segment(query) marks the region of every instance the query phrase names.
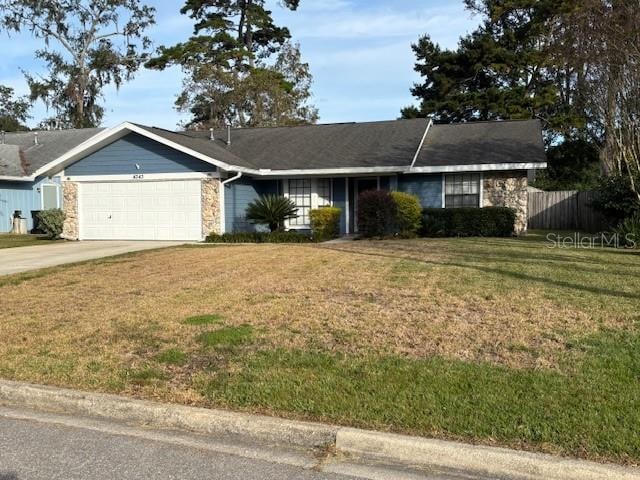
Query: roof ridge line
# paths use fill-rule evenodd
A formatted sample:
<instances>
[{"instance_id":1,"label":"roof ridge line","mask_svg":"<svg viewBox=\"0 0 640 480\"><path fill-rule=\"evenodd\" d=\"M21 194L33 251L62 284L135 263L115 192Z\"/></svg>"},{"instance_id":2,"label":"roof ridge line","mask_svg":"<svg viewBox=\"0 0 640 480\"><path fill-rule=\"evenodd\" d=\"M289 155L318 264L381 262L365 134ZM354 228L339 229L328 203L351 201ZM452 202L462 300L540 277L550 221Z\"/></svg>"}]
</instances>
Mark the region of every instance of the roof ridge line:
<instances>
[{"instance_id":1,"label":"roof ridge line","mask_svg":"<svg viewBox=\"0 0 640 480\"><path fill-rule=\"evenodd\" d=\"M376 120L368 121L352 121L342 122L322 123L312 124L290 125L266 126L242 127L233 127L232 130L258 130L281 129L309 128L312 127L323 127L347 125L364 125L388 123L404 122L422 120L422 121L427 120L427 117L419 117L421 118L403 119ZM176 131L173 133L185 133L190 132L194 133L209 132L209 129L204 129L200 130L194 129L192 130L186 130ZM214 131L221 131L226 130L226 127L214 128Z\"/></svg>"},{"instance_id":2,"label":"roof ridge line","mask_svg":"<svg viewBox=\"0 0 640 480\"><path fill-rule=\"evenodd\" d=\"M492 124L501 123L520 123L536 121L534 122L540 122L541 120L537 118L532 118L530 119L516 119L494 120L476 120L459 122L441 123L434 123L434 125L439 126L457 126L481 124L492 123Z\"/></svg>"}]
</instances>

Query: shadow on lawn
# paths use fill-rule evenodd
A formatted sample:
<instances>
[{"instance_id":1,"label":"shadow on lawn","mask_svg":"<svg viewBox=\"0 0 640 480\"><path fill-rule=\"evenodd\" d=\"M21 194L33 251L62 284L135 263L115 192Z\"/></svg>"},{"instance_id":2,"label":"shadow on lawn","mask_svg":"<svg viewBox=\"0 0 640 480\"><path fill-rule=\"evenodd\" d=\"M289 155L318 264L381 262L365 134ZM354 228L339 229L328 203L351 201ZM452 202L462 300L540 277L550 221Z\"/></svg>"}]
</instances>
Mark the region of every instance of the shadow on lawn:
<instances>
[{"instance_id":1,"label":"shadow on lawn","mask_svg":"<svg viewBox=\"0 0 640 480\"><path fill-rule=\"evenodd\" d=\"M582 249L568 249L548 248L544 254L540 253L540 244L525 243L514 245L512 240L502 242L498 240L478 241L464 239L464 243L457 244L453 247L441 247L442 251L450 255L465 257L475 254L484 260L494 258L500 261L536 263L541 262L564 262L576 264L580 263L600 266L604 263L600 260L587 258L579 255ZM640 252L612 248L604 250L598 250L595 254L607 254L623 255L639 260ZM392 249L415 255L416 249L394 243ZM638 269L640 274L640 265L633 266L626 262L617 262L607 261L606 264ZM505 250L505 253L486 252L488 247ZM428 247L438 249L439 245L435 244ZM464 252L456 251L464 247ZM520 252L520 250L528 250Z\"/></svg>"},{"instance_id":2,"label":"shadow on lawn","mask_svg":"<svg viewBox=\"0 0 640 480\"><path fill-rule=\"evenodd\" d=\"M477 262L483 263L488 261L492 261L505 264L535 266L545 263L564 263L568 264L564 268L570 268L572 272L577 272L596 275L605 274L611 274L605 268L613 266L625 267L628 271L619 270L614 273L617 276L629 277L633 279L640 279L640 265L637 266L633 265L614 262L587 262L571 257L564 259L561 257L554 257L550 258L545 256L522 256L503 254L482 254L474 252L470 254L466 253L457 253L449 254L470 263ZM601 268L596 268L580 265L580 263L586 263L592 265L597 265Z\"/></svg>"},{"instance_id":3,"label":"shadow on lawn","mask_svg":"<svg viewBox=\"0 0 640 480\"><path fill-rule=\"evenodd\" d=\"M631 299L640 299L640 294L627 292L606 288L587 285L583 285L563 280L546 277L542 277L500 268L479 265L465 262L447 261L440 262L433 260L428 260L411 255L395 255L391 253L376 252L342 248L329 246L322 246L324 248L341 252L347 252L362 255L376 257L388 258L396 260L408 260L425 265L436 266L452 266L479 271L480 272L491 273L514 279L582 291L600 295ZM491 258L498 259L503 258L512 263L514 262L514 256L506 256L502 257L498 255L488 254L481 257L473 257L484 262ZM468 255L460 254L454 252L448 251L447 254L452 254L461 258L468 258ZM394 244L394 249L415 254L415 250L397 248ZM566 257L560 261L570 261ZM544 257L545 261L549 261L548 257ZM602 272L598 271L593 273L597 274Z\"/></svg>"}]
</instances>

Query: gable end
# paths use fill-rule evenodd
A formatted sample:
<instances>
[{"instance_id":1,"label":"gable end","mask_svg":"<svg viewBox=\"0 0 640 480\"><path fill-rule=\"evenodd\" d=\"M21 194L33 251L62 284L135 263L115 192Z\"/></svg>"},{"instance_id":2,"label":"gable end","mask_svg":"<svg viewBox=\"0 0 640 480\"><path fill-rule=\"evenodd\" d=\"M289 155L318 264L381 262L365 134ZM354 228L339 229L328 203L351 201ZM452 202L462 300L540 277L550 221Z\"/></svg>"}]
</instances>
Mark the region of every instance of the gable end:
<instances>
[{"instance_id":1,"label":"gable end","mask_svg":"<svg viewBox=\"0 0 640 480\"><path fill-rule=\"evenodd\" d=\"M65 168L65 175L72 176L93 175L120 175L151 174L175 174L196 172L201 173L218 171L215 166L136 133L129 133L123 137L77 161Z\"/></svg>"}]
</instances>

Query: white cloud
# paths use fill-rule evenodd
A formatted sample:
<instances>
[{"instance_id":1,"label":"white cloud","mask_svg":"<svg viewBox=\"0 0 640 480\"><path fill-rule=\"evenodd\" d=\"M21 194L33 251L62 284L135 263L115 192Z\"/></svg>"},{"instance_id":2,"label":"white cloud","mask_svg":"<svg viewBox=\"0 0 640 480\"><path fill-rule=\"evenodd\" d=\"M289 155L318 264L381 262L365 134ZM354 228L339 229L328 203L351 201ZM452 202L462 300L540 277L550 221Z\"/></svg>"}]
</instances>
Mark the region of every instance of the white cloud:
<instances>
[{"instance_id":1,"label":"white cloud","mask_svg":"<svg viewBox=\"0 0 640 480\"><path fill-rule=\"evenodd\" d=\"M379 45L357 46L347 49L334 49L326 52L314 51L314 59L311 65L314 69L339 67L340 72L345 68L359 70L363 67L373 67L383 63L390 66L396 66L400 64L406 64L407 60L413 62L414 58L409 41L399 41L401 42L384 43Z\"/></svg>"},{"instance_id":2,"label":"white cloud","mask_svg":"<svg viewBox=\"0 0 640 480\"><path fill-rule=\"evenodd\" d=\"M326 39L333 40L340 39L355 40L375 38L403 37L417 39L420 34L429 33L446 47L454 47L460 34L467 32L477 23L464 8L462 2L449 2L444 6L425 5L422 1L406 1L401 9L394 6L394 2L360 4L339 1L340 7L333 9L324 9L314 5L314 12L306 13L302 5L298 11L292 12L282 9L275 9L274 14L279 22L289 27L295 39Z\"/></svg>"},{"instance_id":3,"label":"white cloud","mask_svg":"<svg viewBox=\"0 0 640 480\"><path fill-rule=\"evenodd\" d=\"M348 0L309 0L311 1L302 2L297 12L303 13L312 12L323 12L339 10L343 10L352 6L352 2Z\"/></svg>"},{"instance_id":4,"label":"white cloud","mask_svg":"<svg viewBox=\"0 0 640 480\"><path fill-rule=\"evenodd\" d=\"M332 17L327 16L313 19L297 25L294 31L297 38L303 39L307 38L354 39L394 37L405 37L409 36L416 37L421 34L427 32L453 33L457 40L459 29L469 23L465 18L455 18L445 15L427 15L423 12L413 12L409 15L401 15L394 13L382 13L375 12L368 14L358 14L356 18Z\"/></svg>"},{"instance_id":5,"label":"white cloud","mask_svg":"<svg viewBox=\"0 0 640 480\"><path fill-rule=\"evenodd\" d=\"M466 11L461 0L303 0L298 11L292 12L277 5L279 0L267 0L278 24L288 26L295 40L300 42L304 59L309 62L315 78L313 93L323 122L371 120L397 118L400 108L414 102L408 89L419 78L413 69L415 58L410 45L426 32L445 48L455 47L460 36L472 30L479 21ZM174 110L174 101L181 88L182 72L175 67L162 72L141 70L134 80L122 86L120 92L110 87L105 90L105 125L113 125L125 120L172 128L184 117ZM34 51L43 44L26 33L12 39L0 34L0 50L3 54L0 64L0 83L12 86L21 94L26 93L26 84L20 72L21 68L33 72L41 72L44 66L33 58ZM178 12L183 2L164 2L148 0L158 8L157 23L148 32L155 46L168 45L184 40L192 33L194 20ZM34 122L50 114L39 102L34 109Z\"/></svg>"}]
</instances>

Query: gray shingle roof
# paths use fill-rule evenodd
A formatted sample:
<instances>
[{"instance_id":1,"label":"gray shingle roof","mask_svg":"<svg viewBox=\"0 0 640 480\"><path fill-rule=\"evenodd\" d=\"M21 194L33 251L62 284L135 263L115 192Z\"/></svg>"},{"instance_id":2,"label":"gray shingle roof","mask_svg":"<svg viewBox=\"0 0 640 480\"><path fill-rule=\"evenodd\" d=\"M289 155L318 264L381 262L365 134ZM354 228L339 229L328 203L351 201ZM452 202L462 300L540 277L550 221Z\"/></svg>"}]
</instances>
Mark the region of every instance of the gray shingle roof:
<instances>
[{"instance_id":1,"label":"gray shingle roof","mask_svg":"<svg viewBox=\"0 0 640 480\"><path fill-rule=\"evenodd\" d=\"M474 122L458 124L438 125L433 125L430 130L416 162L415 167L492 164L499 163L537 163L546 162L541 125L538 120L520 120L522 121L482 122Z\"/></svg>"},{"instance_id":2,"label":"gray shingle roof","mask_svg":"<svg viewBox=\"0 0 640 480\"><path fill-rule=\"evenodd\" d=\"M105 129L101 128L90 128L86 129L78 129L43 131L37 131L38 141L38 145L35 144L35 132L5 133L5 146L18 146L24 158L21 166L19 175L29 176L43 166L51 162L95 135Z\"/></svg>"},{"instance_id":3,"label":"gray shingle roof","mask_svg":"<svg viewBox=\"0 0 640 480\"><path fill-rule=\"evenodd\" d=\"M257 168L249 159L240 158L224 146L216 142L211 142L208 138L209 132L204 132L207 136L193 135L188 135L183 132L175 132L155 127L150 127L138 124L137 126L147 131L202 154L230 165L241 166L248 168Z\"/></svg>"},{"instance_id":4,"label":"gray shingle roof","mask_svg":"<svg viewBox=\"0 0 640 480\"><path fill-rule=\"evenodd\" d=\"M0 176L23 176L22 169L21 160L19 147L15 145L0 144Z\"/></svg>"},{"instance_id":5,"label":"gray shingle roof","mask_svg":"<svg viewBox=\"0 0 640 480\"><path fill-rule=\"evenodd\" d=\"M424 119L407 120L287 127L232 129L232 146L226 147L226 131L214 132L215 144L250 162L260 169L280 170L373 167L406 167L411 164L425 131L428 121ZM208 139L209 131L185 132L186 135L202 139Z\"/></svg>"},{"instance_id":6,"label":"gray shingle roof","mask_svg":"<svg viewBox=\"0 0 640 480\"><path fill-rule=\"evenodd\" d=\"M299 170L390 167L402 171L411 165L428 123L426 119L288 127L232 129L232 146L226 146L226 131L214 132L214 141L209 140L209 131L189 132L175 132L158 128L138 125L142 129L228 165L256 170ZM450 125L432 125L414 167L435 167L505 163L540 163L546 161L540 121L479 122ZM5 145L0 145L0 176L28 176L105 129L87 129L38 132L38 145L34 143L35 132L9 133L5 135Z\"/></svg>"}]
</instances>

